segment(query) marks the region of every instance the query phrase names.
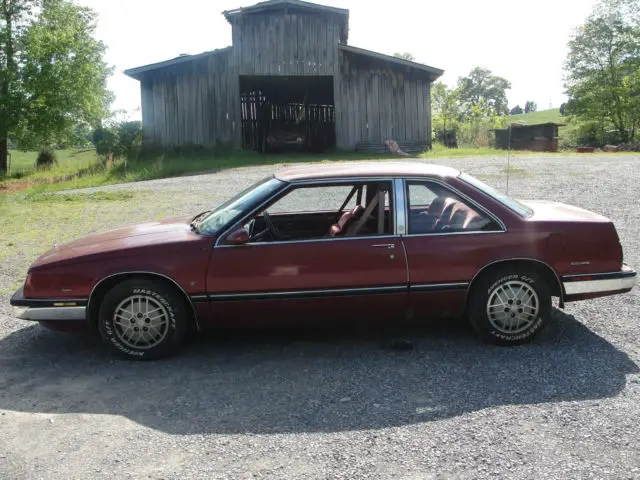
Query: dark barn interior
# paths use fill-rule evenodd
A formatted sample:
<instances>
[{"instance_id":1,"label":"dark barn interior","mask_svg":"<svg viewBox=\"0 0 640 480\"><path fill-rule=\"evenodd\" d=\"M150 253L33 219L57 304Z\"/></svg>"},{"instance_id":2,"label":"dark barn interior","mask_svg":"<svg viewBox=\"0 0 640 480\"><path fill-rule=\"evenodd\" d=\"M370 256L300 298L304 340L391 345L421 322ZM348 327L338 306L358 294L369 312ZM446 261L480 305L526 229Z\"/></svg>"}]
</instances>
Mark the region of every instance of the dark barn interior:
<instances>
[{"instance_id":1,"label":"dark barn interior","mask_svg":"<svg viewBox=\"0 0 640 480\"><path fill-rule=\"evenodd\" d=\"M242 148L264 152L300 151L309 152L322 152L336 148L334 82L333 76L240 76L240 88L242 132Z\"/></svg>"}]
</instances>

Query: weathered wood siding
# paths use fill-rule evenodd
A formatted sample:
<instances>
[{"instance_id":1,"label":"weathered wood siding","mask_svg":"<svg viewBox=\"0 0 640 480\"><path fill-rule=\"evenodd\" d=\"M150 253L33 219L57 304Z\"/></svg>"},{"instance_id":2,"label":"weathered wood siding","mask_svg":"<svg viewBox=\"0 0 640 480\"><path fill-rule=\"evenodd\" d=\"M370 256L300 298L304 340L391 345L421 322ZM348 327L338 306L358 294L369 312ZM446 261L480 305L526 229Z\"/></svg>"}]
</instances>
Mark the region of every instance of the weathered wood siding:
<instances>
[{"instance_id":1,"label":"weathered wood siding","mask_svg":"<svg viewBox=\"0 0 640 480\"><path fill-rule=\"evenodd\" d=\"M431 135L430 80L426 76L408 70L368 65L349 54L340 53L340 72L336 96L337 147L341 149L352 150L360 142L381 143L388 140L420 142L431 145Z\"/></svg>"},{"instance_id":2,"label":"weathered wood siding","mask_svg":"<svg viewBox=\"0 0 640 480\"><path fill-rule=\"evenodd\" d=\"M341 26L335 16L310 13L274 13L270 14L248 15L238 17L233 24L233 56L238 75L333 75L338 73L339 63L338 45L341 37Z\"/></svg>"},{"instance_id":3,"label":"weathered wood siding","mask_svg":"<svg viewBox=\"0 0 640 480\"><path fill-rule=\"evenodd\" d=\"M142 104L143 141L147 145L166 147L185 145L198 145L212 148L218 142L238 144L240 136L239 128L240 96L237 76L233 74L230 64L231 54L227 50L155 73L141 82Z\"/></svg>"}]
</instances>

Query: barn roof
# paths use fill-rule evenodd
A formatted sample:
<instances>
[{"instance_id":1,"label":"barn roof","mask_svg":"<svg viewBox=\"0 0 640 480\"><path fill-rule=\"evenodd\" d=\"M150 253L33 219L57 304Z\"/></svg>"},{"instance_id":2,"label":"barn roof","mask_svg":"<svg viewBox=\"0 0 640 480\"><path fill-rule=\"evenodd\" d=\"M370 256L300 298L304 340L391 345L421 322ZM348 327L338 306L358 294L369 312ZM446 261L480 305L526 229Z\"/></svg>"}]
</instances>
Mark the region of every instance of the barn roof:
<instances>
[{"instance_id":1,"label":"barn roof","mask_svg":"<svg viewBox=\"0 0 640 480\"><path fill-rule=\"evenodd\" d=\"M435 80L444 74L444 70L440 69L423 64L384 54L344 44L340 44L339 47L342 51L368 58L368 59L383 62L398 67L405 67L412 68L416 70L428 73L432 80Z\"/></svg>"},{"instance_id":2,"label":"barn roof","mask_svg":"<svg viewBox=\"0 0 640 480\"><path fill-rule=\"evenodd\" d=\"M300 0L269 0L247 7L243 7L228 11L224 11L223 14L227 20L231 23L232 18L238 15L249 13L256 13L280 10L286 8L292 8L298 10L314 11L320 13L331 13L341 15L348 17L350 10L321 5Z\"/></svg>"},{"instance_id":3,"label":"barn roof","mask_svg":"<svg viewBox=\"0 0 640 480\"><path fill-rule=\"evenodd\" d=\"M140 80L141 76L146 73L151 72L172 66L181 64L231 51L232 47L228 47L193 55L183 55L164 61L146 65L125 70L124 73L128 76L135 79Z\"/></svg>"}]
</instances>

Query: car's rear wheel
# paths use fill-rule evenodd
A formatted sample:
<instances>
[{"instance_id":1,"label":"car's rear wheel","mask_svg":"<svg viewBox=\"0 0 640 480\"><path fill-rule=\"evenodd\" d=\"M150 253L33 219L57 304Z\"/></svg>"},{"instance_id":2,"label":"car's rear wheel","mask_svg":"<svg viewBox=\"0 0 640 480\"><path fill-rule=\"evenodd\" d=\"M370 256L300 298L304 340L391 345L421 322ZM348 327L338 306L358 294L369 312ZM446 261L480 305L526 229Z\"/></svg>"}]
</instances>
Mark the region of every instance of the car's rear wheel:
<instances>
[{"instance_id":1,"label":"car's rear wheel","mask_svg":"<svg viewBox=\"0 0 640 480\"><path fill-rule=\"evenodd\" d=\"M551 293L543 278L534 271L506 267L489 272L481 277L473 288L467 312L472 325L483 341L500 345L516 345L529 342L546 326L551 312Z\"/></svg>"},{"instance_id":2,"label":"car's rear wheel","mask_svg":"<svg viewBox=\"0 0 640 480\"><path fill-rule=\"evenodd\" d=\"M138 360L156 359L169 355L182 343L187 329L187 310L184 300L175 289L161 282L142 278L127 280L115 286L106 293L100 306L98 318L98 328L102 338L111 349L126 358Z\"/></svg>"}]
</instances>

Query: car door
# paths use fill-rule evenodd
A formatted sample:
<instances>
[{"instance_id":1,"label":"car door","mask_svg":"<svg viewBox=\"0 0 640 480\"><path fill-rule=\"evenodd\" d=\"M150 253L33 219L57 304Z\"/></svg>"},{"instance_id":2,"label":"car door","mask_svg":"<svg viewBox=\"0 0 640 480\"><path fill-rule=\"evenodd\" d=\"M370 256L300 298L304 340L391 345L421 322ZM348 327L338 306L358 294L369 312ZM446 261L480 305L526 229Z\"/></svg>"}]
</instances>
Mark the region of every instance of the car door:
<instances>
[{"instance_id":1,"label":"car door","mask_svg":"<svg viewBox=\"0 0 640 480\"><path fill-rule=\"evenodd\" d=\"M407 266L401 239L396 233L390 204L387 213L390 217L389 227L380 234L359 236L331 237L326 234L320 238L290 239L283 241L261 241L235 245L228 244L223 234L212 254L207 276L207 289L215 323L225 325L299 324L318 321L330 324L357 321L404 319L407 304L408 290ZM307 213L314 208L320 211L337 210L342 200L325 205L327 200L332 198L331 194L315 192L301 207ZM294 221L295 215L289 212L287 216L288 222ZM346 191L352 188L352 182L345 185ZM251 220L249 215L240 224ZM316 188L308 185L300 188ZM393 198L389 189L389 198Z\"/></svg>"},{"instance_id":2,"label":"car door","mask_svg":"<svg viewBox=\"0 0 640 480\"><path fill-rule=\"evenodd\" d=\"M506 228L497 217L473 200L440 180L405 180L406 213L407 231L403 238L409 268L410 286L410 314L418 318L439 317L456 317L462 314L468 287L476 272L489 262L498 248Z\"/></svg>"}]
</instances>

